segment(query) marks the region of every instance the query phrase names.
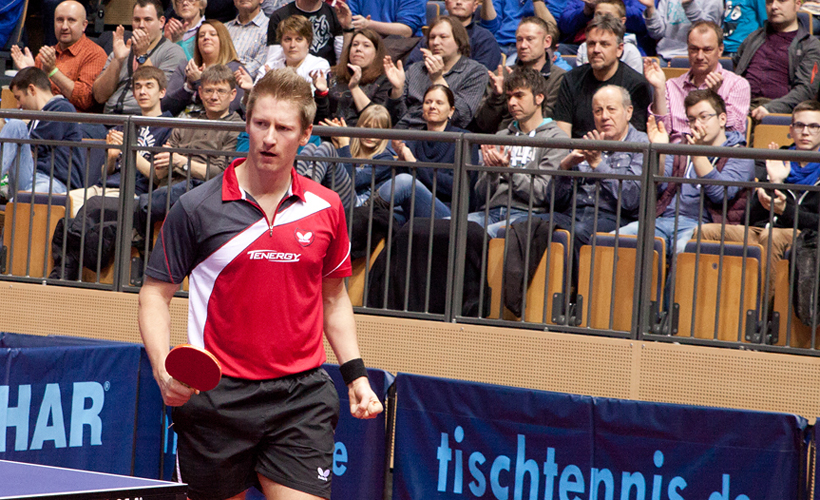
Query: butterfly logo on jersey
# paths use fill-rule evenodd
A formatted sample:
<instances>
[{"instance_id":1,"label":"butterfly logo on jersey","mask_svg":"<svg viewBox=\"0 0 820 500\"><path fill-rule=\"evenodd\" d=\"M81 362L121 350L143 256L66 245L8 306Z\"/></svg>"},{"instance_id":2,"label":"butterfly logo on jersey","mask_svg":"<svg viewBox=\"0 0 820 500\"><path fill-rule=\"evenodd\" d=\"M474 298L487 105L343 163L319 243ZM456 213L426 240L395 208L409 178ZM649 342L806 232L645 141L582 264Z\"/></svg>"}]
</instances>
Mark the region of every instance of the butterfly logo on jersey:
<instances>
[{"instance_id":1,"label":"butterfly logo on jersey","mask_svg":"<svg viewBox=\"0 0 820 500\"><path fill-rule=\"evenodd\" d=\"M326 470L323 470L320 466L318 469L317 467L318 475L318 479L325 481L328 481L331 471L330 467Z\"/></svg>"},{"instance_id":2,"label":"butterfly logo on jersey","mask_svg":"<svg viewBox=\"0 0 820 500\"><path fill-rule=\"evenodd\" d=\"M296 228L294 233L296 238L298 242L301 246L306 247L312 244L314 240L314 235L313 231Z\"/></svg>"}]
</instances>

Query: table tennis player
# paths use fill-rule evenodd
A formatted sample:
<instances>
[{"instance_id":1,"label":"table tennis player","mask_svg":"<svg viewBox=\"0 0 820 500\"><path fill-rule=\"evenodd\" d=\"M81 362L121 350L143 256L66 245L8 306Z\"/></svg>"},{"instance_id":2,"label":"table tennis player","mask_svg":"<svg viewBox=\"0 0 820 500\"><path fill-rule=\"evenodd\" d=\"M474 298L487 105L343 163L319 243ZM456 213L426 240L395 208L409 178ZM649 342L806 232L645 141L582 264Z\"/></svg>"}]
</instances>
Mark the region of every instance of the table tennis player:
<instances>
[{"instance_id":1,"label":"table tennis player","mask_svg":"<svg viewBox=\"0 0 820 500\"><path fill-rule=\"evenodd\" d=\"M330 498L334 430L339 414L339 400L330 377L320 368L326 358L322 338L324 332L341 366L342 375L349 389L350 411L356 418L373 418L384 409L371 388L357 344L354 316L343 279L352 273L343 206L335 193L295 173L293 167L297 148L308 141L316 108L309 84L291 70L272 70L255 85L247 103L248 158L235 160L223 174L184 195L170 210L146 270L146 280L140 292L139 326L164 402L173 407L174 428L179 435L178 454L182 481L188 483L191 500L244 498L246 488L257 485L269 500ZM189 343L207 349L219 360L224 374L216 389L198 394L168 375L163 364L170 344L170 300L185 277L189 276Z\"/></svg>"}]
</instances>

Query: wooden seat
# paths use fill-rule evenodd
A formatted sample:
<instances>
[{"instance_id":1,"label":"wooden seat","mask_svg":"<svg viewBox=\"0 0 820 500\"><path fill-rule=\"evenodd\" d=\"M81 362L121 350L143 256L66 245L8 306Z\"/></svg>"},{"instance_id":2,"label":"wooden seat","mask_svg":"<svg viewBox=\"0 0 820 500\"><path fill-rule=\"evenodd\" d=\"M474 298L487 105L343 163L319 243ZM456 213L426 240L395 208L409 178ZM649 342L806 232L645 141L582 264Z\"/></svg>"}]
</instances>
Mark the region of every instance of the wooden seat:
<instances>
[{"instance_id":1,"label":"wooden seat","mask_svg":"<svg viewBox=\"0 0 820 500\"><path fill-rule=\"evenodd\" d=\"M780 146L786 146L794 143L790 136L790 127L787 125L763 124L758 124L754 129L754 141L753 148L767 149L770 142L775 142Z\"/></svg>"},{"instance_id":2,"label":"wooden seat","mask_svg":"<svg viewBox=\"0 0 820 500\"><path fill-rule=\"evenodd\" d=\"M541 258L527 289L526 298L526 308L524 312L524 320L528 322L541 323L552 323L552 298L554 294L562 292L565 279L565 265L569 243L569 233L565 230L557 229L553 233L552 241L549 249ZM491 289L491 307L488 317L498 319L501 308L504 266L504 238L492 238L489 243L487 265L487 282ZM511 320L520 320L504 306L501 318Z\"/></svg>"},{"instance_id":3,"label":"wooden seat","mask_svg":"<svg viewBox=\"0 0 820 500\"><path fill-rule=\"evenodd\" d=\"M3 236L3 245L6 251L5 273L16 276L47 277L53 267L51 240L58 221L64 217L70 205L70 199L64 195L52 195L49 201L49 194L19 192L14 202L6 203Z\"/></svg>"},{"instance_id":4,"label":"wooden seat","mask_svg":"<svg viewBox=\"0 0 820 500\"><path fill-rule=\"evenodd\" d=\"M381 239L371 254L368 258L363 257L352 261L352 274L348 281L348 294L351 300L352 305L360 307L363 306L363 300L365 285L365 281L367 270L371 268L375 260L385 247L385 239Z\"/></svg>"},{"instance_id":5,"label":"wooden seat","mask_svg":"<svg viewBox=\"0 0 820 500\"><path fill-rule=\"evenodd\" d=\"M690 68L668 67L663 67L662 70L667 80L678 77L686 73Z\"/></svg>"},{"instance_id":6,"label":"wooden seat","mask_svg":"<svg viewBox=\"0 0 820 500\"><path fill-rule=\"evenodd\" d=\"M2 94L0 94L0 109L18 109L18 102L14 95L8 86L2 86Z\"/></svg>"},{"instance_id":7,"label":"wooden seat","mask_svg":"<svg viewBox=\"0 0 820 500\"><path fill-rule=\"evenodd\" d=\"M636 265L637 249L637 236L621 235L617 240L618 246L616 260L615 235L604 233L598 233L593 240L595 244L595 258L593 263L592 256L592 245L583 245L580 250L578 292L583 299L581 310L581 326L599 329L612 329L622 331L630 331L632 326L633 292L638 271ZM654 240L651 297L662 306L663 284L665 280L666 260L665 239L657 237Z\"/></svg>"},{"instance_id":8,"label":"wooden seat","mask_svg":"<svg viewBox=\"0 0 820 500\"><path fill-rule=\"evenodd\" d=\"M773 312L779 313L780 317L779 321L778 340L774 345L802 348L810 348L812 339L811 326L805 324L798 319L789 303L790 284L789 279L790 263L788 259L782 259L774 264L776 275L774 290L774 299ZM788 327L788 318L791 314L791 334L787 345ZM819 325L816 333L820 333Z\"/></svg>"},{"instance_id":9,"label":"wooden seat","mask_svg":"<svg viewBox=\"0 0 820 500\"><path fill-rule=\"evenodd\" d=\"M685 252L677 255L674 301L679 305L679 321L677 335L728 341L737 341L744 338L746 315L749 310L757 311L760 298L760 262L762 246L750 243L746 248L746 258L743 257L744 248L742 243L725 242L722 260L720 254L720 242L702 240L700 244L700 254L696 254L697 242L693 240L687 243ZM714 336L717 317L717 337ZM717 294L719 289L721 294L718 302ZM745 276L742 270L745 260ZM694 332L692 325L694 316Z\"/></svg>"}]
</instances>

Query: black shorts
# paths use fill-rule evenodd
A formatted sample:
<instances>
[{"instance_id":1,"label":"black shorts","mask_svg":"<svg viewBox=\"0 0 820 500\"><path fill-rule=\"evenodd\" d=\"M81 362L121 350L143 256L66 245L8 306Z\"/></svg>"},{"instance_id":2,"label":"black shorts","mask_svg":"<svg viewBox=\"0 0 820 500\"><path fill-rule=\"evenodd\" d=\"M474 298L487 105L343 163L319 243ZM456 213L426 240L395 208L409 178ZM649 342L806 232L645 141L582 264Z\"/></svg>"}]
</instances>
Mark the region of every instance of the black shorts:
<instances>
[{"instance_id":1,"label":"black shorts","mask_svg":"<svg viewBox=\"0 0 820 500\"><path fill-rule=\"evenodd\" d=\"M174 428L178 435L178 452L181 480L189 485L188 497L194 500L224 499L238 494L252 486L259 486L257 473L287 487L324 498L330 498L334 432L339 416L339 398L332 381L324 369L319 368L302 373L271 380L256 381L223 377L216 389L192 397L186 404L173 410Z\"/></svg>"}]
</instances>

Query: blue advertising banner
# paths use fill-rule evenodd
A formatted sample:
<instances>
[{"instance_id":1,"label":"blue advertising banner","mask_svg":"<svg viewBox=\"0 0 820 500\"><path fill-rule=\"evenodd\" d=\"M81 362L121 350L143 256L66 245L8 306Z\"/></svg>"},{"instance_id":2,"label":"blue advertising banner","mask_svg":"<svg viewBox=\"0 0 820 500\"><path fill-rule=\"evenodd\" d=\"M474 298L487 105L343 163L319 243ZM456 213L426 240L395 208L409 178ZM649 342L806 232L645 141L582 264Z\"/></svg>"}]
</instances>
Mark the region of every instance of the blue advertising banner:
<instances>
[{"instance_id":1,"label":"blue advertising banner","mask_svg":"<svg viewBox=\"0 0 820 500\"><path fill-rule=\"evenodd\" d=\"M799 498L802 445L807 429L806 419L793 415L717 409L579 396L401 374L396 377L397 409L393 488L393 500L444 499L551 500L601 499L644 500L746 500Z\"/></svg>"},{"instance_id":2,"label":"blue advertising banner","mask_svg":"<svg viewBox=\"0 0 820 500\"><path fill-rule=\"evenodd\" d=\"M141 345L56 337L43 337L0 333L0 459L26 462L121 474L131 474L134 452Z\"/></svg>"}]
</instances>

